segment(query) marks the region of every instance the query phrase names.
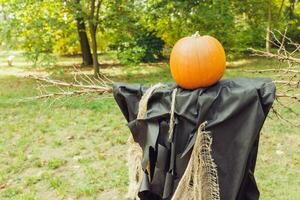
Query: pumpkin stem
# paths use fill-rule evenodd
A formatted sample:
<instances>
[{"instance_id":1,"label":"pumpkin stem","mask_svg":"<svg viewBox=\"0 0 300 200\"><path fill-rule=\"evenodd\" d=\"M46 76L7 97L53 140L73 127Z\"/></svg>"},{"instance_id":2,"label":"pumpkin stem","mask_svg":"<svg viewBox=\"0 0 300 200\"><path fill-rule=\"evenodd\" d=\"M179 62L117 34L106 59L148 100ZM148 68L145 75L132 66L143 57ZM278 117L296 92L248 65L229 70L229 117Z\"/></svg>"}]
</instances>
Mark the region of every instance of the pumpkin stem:
<instances>
[{"instance_id":1,"label":"pumpkin stem","mask_svg":"<svg viewBox=\"0 0 300 200\"><path fill-rule=\"evenodd\" d=\"M191 36L194 37L200 37L199 31L197 31Z\"/></svg>"}]
</instances>

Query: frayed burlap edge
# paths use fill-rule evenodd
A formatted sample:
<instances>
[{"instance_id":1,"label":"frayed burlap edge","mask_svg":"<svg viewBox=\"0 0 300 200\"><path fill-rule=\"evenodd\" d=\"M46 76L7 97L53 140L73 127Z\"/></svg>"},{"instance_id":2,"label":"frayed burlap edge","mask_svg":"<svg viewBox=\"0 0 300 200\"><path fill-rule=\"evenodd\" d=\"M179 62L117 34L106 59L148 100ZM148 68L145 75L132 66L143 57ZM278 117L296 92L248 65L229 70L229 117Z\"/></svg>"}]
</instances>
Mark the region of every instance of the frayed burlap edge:
<instances>
[{"instance_id":1,"label":"frayed burlap edge","mask_svg":"<svg viewBox=\"0 0 300 200\"><path fill-rule=\"evenodd\" d=\"M129 136L127 143L129 147L128 152L127 160L128 162L129 184L127 196L128 199L133 200L139 200L138 194L139 190L142 180L143 176L143 172L141 164L142 156L142 150L140 146L134 141L132 136ZM155 90L164 86L163 84L159 83L155 85L146 90L139 103L139 109L137 117L138 120L143 119L146 117L147 108L148 104L148 101L152 94Z\"/></svg>"},{"instance_id":2,"label":"frayed burlap edge","mask_svg":"<svg viewBox=\"0 0 300 200\"><path fill-rule=\"evenodd\" d=\"M219 185L218 181L217 168L216 164L215 164L211 155L211 149L212 139L209 134L205 131L206 121L199 126L197 133L197 136L190 159L187 167L183 176L180 181L176 190L171 200L220 200Z\"/></svg>"},{"instance_id":3,"label":"frayed burlap edge","mask_svg":"<svg viewBox=\"0 0 300 200\"><path fill-rule=\"evenodd\" d=\"M137 117L138 120L143 119L147 116L146 115L148 105L148 101L154 91L159 88L166 86L160 83L157 84L147 89L143 96L142 97L139 103L139 109Z\"/></svg>"},{"instance_id":4,"label":"frayed burlap edge","mask_svg":"<svg viewBox=\"0 0 300 200\"><path fill-rule=\"evenodd\" d=\"M127 199L134 200L139 200L138 193L143 176L143 172L141 164L142 156L142 150L140 146L134 141L132 136L131 135L128 139L127 144L129 146L127 159L128 161L129 184L127 195Z\"/></svg>"},{"instance_id":5,"label":"frayed burlap edge","mask_svg":"<svg viewBox=\"0 0 300 200\"><path fill-rule=\"evenodd\" d=\"M211 155L211 150L212 138L205 129L207 122L203 122L199 127L197 132L197 136L189 162L184 174L180 181L178 186L171 200L220 200L219 185L217 171L217 167ZM128 199L139 200L138 193L143 176L143 171L141 166L142 150L138 144L134 142L131 135L128 141L129 149L128 154L129 176L129 180ZM151 87L145 92L140 101L137 119L144 119L146 115L148 101L152 94L155 90L164 86L165 85L159 83ZM174 123L174 118L175 100L177 89L174 89L172 93L172 100L170 114L169 139L171 139L173 135Z\"/></svg>"},{"instance_id":6,"label":"frayed burlap edge","mask_svg":"<svg viewBox=\"0 0 300 200\"><path fill-rule=\"evenodd\" d=\"M169 136L169 141L172 141L173 137L173 135L175 123L174 115L175 109L176 98L177 88L175 88L172 92L171 106L170 113L170 117L169 128L168 132Z\"/></svg>"}]
</instances>

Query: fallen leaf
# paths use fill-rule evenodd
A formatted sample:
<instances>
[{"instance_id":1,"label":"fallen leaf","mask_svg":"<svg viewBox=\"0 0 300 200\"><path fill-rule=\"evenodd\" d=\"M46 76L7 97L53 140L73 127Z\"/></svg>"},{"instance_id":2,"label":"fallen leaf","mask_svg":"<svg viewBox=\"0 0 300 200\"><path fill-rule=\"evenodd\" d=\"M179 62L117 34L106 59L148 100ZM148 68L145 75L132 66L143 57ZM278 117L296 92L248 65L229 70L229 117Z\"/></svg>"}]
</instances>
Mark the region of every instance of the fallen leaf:
<instances>
[{"instance_id":1,"label":"fallen leaf","mask_svg":"<svg viewBox=\"0 0 300 200\"><path fill-rule=\"evenodd\" d=\"M7 183L4 183L0 184L0 189L3 189L7 187Z\"/></svg>"},{"instance_id":2,"label":"fallen leaf","mask_svg":"<svg viewBox=\"0 0 300 200\"><path fill-rule=\"evenodd\" d=\"M75 138L72 134L72 136L68 136L67 139L70 140L74 139Z\"/></svg>"}]
</instances>

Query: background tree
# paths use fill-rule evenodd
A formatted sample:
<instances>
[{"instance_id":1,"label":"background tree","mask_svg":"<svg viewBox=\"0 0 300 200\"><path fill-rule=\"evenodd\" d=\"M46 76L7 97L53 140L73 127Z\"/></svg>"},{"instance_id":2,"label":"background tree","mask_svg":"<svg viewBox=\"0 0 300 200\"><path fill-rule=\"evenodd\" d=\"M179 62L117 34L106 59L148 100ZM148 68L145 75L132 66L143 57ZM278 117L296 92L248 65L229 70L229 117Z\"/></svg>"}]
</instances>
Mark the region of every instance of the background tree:
<instances>
[{"instance_id":1,"label":"background tree","mask_svg":"<svg viewBox=\"0 0 300 200\"><path fill-rule=\"evenodd\" d=\"M269 52L270 52L271 48L271 42L270 40L272 28L271 29L272 19L272 1L270 0L268 2L268 19L267 24L266 39L266 51Z\"/></svg>"},{"instance_id":2,"label":"background tree","mask_svg":"<svg viewBox=\"0 0 300 200\"><path fill-rule=\"evenodd\" d=\"M80 44L82 55L83 65L91 65L93 64L93 60L90 48L88 37L87 35L85 22L82 9L81 1L79 0L74 0L73 4L71 3L72 10L75 18L76 20L77 28Z\"/></svg>"},{"instance_id":3,"label":"background tree","mask_svg":"<svg viewBox=\"0 0 300 200\"><path fill-rule=\"evenodd\" d=\"M8 1L2 1L1 3L4 15L8 16L0 25L1 35L5 42L4 46L10 49L19 49L24 50L26 57L35 64L43 64L47 66L55 61L55 56L58 54L62 55L67 54L73 54L78 52L78 37L76 33L76 25L71 15L68 14L66 5L60 1L53 1L49 2L45 1L35 1L31 0L27 1L12 0Z\"/></svg>"},{"instance_id":4,"label":"background tree","mask_svg":"<svg viewBox=\"0 0 300 200\"><path fill-rule=\"evenodd\" d=\"M110 27L114 35L109 46L112 49L117 50L117 56L121 63L126 64L136 64L142 62L152 62L157 61L163 59L163 55L162 53L164 46L164 42L161 38L157 36L156 32L148 29L146 25L142 21L142 15L145 14L141 11L142 7L138 2L131 0L129 1L119 0L110 6L110 13L104 21L106 27Z\"/></svg>"},{"instance_id":5,"label":"background tree","mask_svg":"<svg viewBox=\"0 0 300 200\"><path fill-rule=\"evenodd\" d=\"M249 52L248 47L272 49L274 44L270 44L266 30L272 26L273 31L277 29L282 31L288 26L287 36L296 41L300 41L300 5L298 0L199 0L173 1L151 0L145 1L123 0L75 0L53 1L42 1L0 0L2 17L0 28L3 48L23 50L31 61L36 64L46 62L45 65L53 63L56 55L79 54L81 49L84 65L94 64L94 75L100 74L100 70L97 52L117 51L118 58L124 64L144 62L151 62L159 60L163 57L163 48L166 53L179 38L192 34L198 30L202 36L208 34L214 36L220 40L225 48L230 59L233 55L241 55ZM93 54L91 54L90 46L92 48Z\"/></svg>"},{"instance_id":6,"label":"background tree","mask_svg":"<svg viewBox=\"0 0 300 200\"><path fill-rule=\"evenodd\" d=\"M102 5L102 0L90 0L87 5L89 8L88 19L90 31L92 45L93 57L94 76L98 76L100 75L98 58L97 45L97 38L96 33L97 35L97 30L99 22L100 9Z\"/></svg>"}]
</instances>

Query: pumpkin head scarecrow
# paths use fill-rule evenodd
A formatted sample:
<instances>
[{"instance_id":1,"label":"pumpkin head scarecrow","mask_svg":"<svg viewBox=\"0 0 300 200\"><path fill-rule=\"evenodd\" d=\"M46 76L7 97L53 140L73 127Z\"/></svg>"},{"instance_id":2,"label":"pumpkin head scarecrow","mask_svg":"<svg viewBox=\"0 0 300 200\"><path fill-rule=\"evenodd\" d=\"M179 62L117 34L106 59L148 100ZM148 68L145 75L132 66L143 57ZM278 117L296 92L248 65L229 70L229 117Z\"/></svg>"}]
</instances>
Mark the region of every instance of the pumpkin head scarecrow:
<instances>
[{"instance_id":1,"label":"pumpkin head scarecrow","mask_svg":"<svg viewBox=\"0 0 300 200\"><path fill-rule=\"evenodd\" d=\"M275 87L271 79L261 78L240 78L223 80L219 81L224 74L226 61L224 49L218 40L210 36L201 36L197 33L192 36L180 39L175 45L170 55L170 66L172 75L177 84L171 83L158 83L148 88L140 84L129 84L119 83L114 85L114 96L128 122L128 126L132 134L128 141L129 182L128 199L143 200L259 200L259 191L255 182L254 173L260 131L275 98Z\"/></svg>"}]
</instances>

